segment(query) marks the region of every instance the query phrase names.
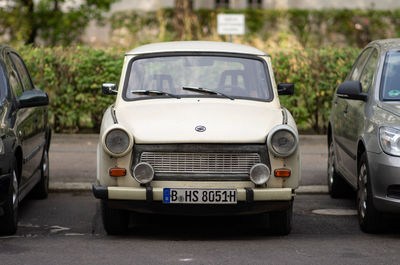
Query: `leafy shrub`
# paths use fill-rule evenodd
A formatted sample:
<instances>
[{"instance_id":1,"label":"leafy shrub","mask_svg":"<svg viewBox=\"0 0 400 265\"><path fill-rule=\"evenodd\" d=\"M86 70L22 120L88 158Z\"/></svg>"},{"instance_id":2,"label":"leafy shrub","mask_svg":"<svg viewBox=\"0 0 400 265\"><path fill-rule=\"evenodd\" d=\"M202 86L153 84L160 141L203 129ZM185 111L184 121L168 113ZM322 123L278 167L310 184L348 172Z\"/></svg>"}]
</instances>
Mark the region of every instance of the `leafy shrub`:
<instances>
[{"instance_id":1,"label":"leafy shrub","mask_svg":"<svg viewBox=\"0 0 400 265\"><path fill-rule=\"evenodd\" d=\"M118 84L123 62L123 51L115 50L105 50L80 46L76 47L68 47L40 48L24 47L19 49L31 73L35 83L38 87L47 91L50 97L50 111L54 132L73 132L98 131L100 126L102 114L107 107L114 102L115 97L101 95L101 84L105 82L114 82ZM291 111L297 122L299 129L304 130L312 130L318 133L325 132L329 115L331 100L335 88L344 78L349 71L354 60L359 52L358 48L329 48L325 47L318 49L304 49L278 50L272 51L271 55L277 83L290 82L295 83L295 96L281 96L281 103Z\"/></svg>"},{"instance_id":2,"label":"leafy shrub","mask_svg":"<svg viewBox=\"0 0 400 265\"><path fill-rule=\"evenodd\" d=\"M312 129L316 133L322 133L326 132L331 105L332 97L336 87L343 81L360 51L359 49L353 48L330 48L324 47L319 49L314 49L282 51L272 54L272 62L277 83L287 82L291 82L295 84L295 96L284 96L280 97L281 104L290 110L296 121L299 129L306 130Z\"/></svg>"},{"instance_id":3,"label":"leafy shrub","mask_svg":"<svg viewBox=\"0 0 400 265\"><path fill-rule=\"evenodd\" d=\"M50 98L50 111L53 127L56 132L73 132L82 131L88 128L98 130L101 122L101 118L104 111L108 105L110 105L116 99L112 97L104 97L101 93L101 84L105 82L113 82L118 83L123 61L123 53L111 50L104 50L78 46L78 47L34 48L29 47L20 49L21 54L25 61L36 86L47 91Z\"/></svg>"}]
</instances>

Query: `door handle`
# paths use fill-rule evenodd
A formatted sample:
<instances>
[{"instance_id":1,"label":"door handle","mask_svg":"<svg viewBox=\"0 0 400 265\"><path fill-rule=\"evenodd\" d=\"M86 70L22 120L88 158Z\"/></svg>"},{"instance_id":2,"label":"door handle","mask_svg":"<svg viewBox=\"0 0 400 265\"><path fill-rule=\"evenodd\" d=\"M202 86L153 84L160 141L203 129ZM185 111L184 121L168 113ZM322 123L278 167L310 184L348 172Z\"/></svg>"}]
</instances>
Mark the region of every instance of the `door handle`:
<instances>
[{"instance_id":1,"label":"door handle","mask_svg":"<svg viewBox=\"0 0 400 265\"><path fill-rule=\"evenodd\" d=\"M348 112L348 105L346 105L344 110L344 114L347 114Z\"/></svg>"}]
</instances>

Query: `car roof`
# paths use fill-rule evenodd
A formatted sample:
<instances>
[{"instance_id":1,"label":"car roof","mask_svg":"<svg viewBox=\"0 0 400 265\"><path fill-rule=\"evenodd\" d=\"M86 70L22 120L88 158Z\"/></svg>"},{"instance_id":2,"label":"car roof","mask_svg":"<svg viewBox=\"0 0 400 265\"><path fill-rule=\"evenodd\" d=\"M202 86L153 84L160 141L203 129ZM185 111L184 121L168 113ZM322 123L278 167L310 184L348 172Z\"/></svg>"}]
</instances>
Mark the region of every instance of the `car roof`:
<instances>
[{"instance_id":1,"label":"car roof","mask_svg":"<svg viewBox=\"0 0 400 265\"><path fill-rule=\"evenodd\" d=\"M395 38L391 39L385 39L372 41L368 46L378 45L380 49L384 52L390 51L392 50L399 49L400 51L400 38Z\"/></svg>"},{"instance_id":2,"label":"car roof","mask_svg":"<svg viewBox=\"0 0 400 265\"><path fill-rule=\"evenodd\" d=\"M211 52L230 53L245 54L261 56L270 56L262 51L253 47L245 45L224 42L204 41L176 41L174 42L168 42L154 43L140 46L126 53L126 55L137 55L155 53L183 52Z\"/></svg>"}]
</instances>

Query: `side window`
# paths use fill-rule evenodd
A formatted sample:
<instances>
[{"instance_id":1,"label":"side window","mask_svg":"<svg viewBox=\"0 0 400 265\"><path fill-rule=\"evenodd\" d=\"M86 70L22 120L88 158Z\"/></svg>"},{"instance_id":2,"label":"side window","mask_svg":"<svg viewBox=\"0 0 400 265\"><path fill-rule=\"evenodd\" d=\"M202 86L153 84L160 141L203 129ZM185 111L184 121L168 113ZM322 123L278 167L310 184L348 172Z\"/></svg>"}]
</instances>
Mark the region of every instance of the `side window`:
<instances>
[{"instance_id":1,"label":"side window","mask_svg":"<svg viewBox=\"0 0 400 265\"><path fill-rule=\"evenodd\" d=\"M9 80L10 86L12 90L14 95L16 98L21 96L23 92L23 89L16 73L13 63L12 63L10 58L6 58L6 61L9 74Z\"/></svg>"},{"instance_id":2,"label":"side window","mask_svg":"<svg viewBox=\"0 0 400 265\"><path fill-rule=\"evenodd\" d=\"M5 76L3 68L1 64L0 65L0 93L1 97L3 96L6 90L7 85Z\"/></svg>"},{"instance_id":3,"label":"side window","mask_svg":"<svg viewBox=\"0 0 400 265\"><path fill-rule=\"evenodd\" d=\"M10 53L9 56L10 54L11 59L14 64L20 78L23 85L24 90L29 90L33 89L32 81L26 68L25 65L20 57L14 53Z\"/></svg>"},{"instance_id":4,"label":"side window","mask_svg":"<svg viewBox=\"0 0 400 265\"><path fill-rule=\"evenodd\" d=\"M22 86L21 85L19 81L17 76L16 76L15 72L11 72L9 79L10 85L14 93L14 96L17 98L21 96L23 92Z\"/></svg>"},{"instance_id":5,"label":"side window","mask_svg":"<svg viewBox=\"0 0 400 265\"><path fill-rule=\"evenodd\" d=\"M369 58L361 75L360 80L362 87L363 92L368 92L369 89L372 83L373 78L375 71L375 70L377 67L378 52L374 48L374 50Z\"/></svg>"},{"instance_id":6,"label":"side window","mask_svg":"<svg viewBox=\"0 0 400 265\"><path fill-rule=\"evenodd\" d=\"M369 48L365 50L364 50L360 56L358 58L353 66L352 70L347 78L348 81L354 81L359 80L360 75L362 71L364 65L372 49L373 48Z\"/></svg>"}]
</instances>

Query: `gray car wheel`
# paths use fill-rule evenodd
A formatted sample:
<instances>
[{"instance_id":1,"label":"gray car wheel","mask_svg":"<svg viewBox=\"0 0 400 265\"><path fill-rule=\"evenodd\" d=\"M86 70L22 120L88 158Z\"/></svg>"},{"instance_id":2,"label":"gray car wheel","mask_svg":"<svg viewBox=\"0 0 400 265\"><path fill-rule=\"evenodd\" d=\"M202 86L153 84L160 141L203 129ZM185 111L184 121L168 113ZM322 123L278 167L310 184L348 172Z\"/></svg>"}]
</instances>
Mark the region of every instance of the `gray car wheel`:
<instances>
[{"instance_id":1,"label":"gray car wheel","mask_svg":"<svg viewBox=\"0 0 400 265\"><path fill-rule=\"evenodd\" d=\"M328 160L327 175L328 189L329 193L332 198L339 198L348 197L351 192L351 188L350 187L339 173L337 172L336 167L334 147L333 141L331 140L328 146Z\"/></svg>"},{"instance_id":2,"label":"gray car wheel","mask_svg":"<svg viewBox=\"0 0 400 265\"><path fill-rule=\"evenodd\" d=\"M370 178L368 168L368 164L367 159L365 153L360 158L358 174L357 206L359 223L361 229L365 232L370 233L374 233L378 232L381 228L381 216L374 206L373 201L373 197Z\"/></svg>"}]
</instances>

